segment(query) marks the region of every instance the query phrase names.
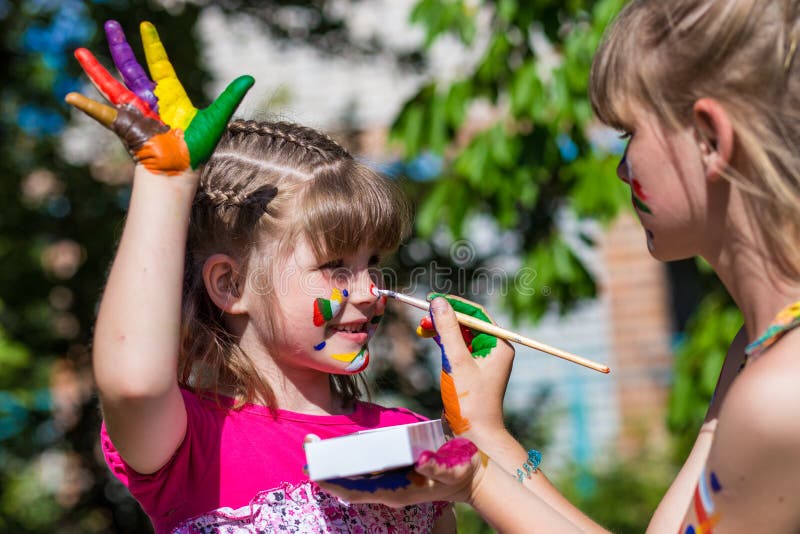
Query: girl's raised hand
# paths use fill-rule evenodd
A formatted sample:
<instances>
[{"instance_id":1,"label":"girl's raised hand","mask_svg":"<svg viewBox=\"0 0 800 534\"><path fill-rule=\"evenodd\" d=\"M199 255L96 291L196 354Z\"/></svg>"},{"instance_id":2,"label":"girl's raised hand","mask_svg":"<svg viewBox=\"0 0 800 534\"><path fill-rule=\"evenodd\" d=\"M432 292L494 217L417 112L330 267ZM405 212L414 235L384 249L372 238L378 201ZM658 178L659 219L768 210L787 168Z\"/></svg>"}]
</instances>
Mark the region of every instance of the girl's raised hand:
<instances>
[{"instance_id":1,"label":"girl's raised hand","mask_svg":"<svg viewBox=\"0 0 800 534\"><path fill-rule=\"evenodd\" d=\"M113 107L92 100L78 93L69 93L65 100L116 133L134 159L152 172L164 174L178 174L190 168L195 168L210 156L228 121L254 82L251 76L242 76L233 81L207 109L199 110L192 105L169 60L155 28L148 22L142 22L141 32L149 69L155 81L151 81L136 60L120 26L116 21L108 21L105 27L114 63L125 81L125 85L116 80L97 60L89 50L82 48L76 50L75 55L88 77Z\"/></svg>"},{"instance_id":2,"label":"girl's raised hand","mask_svg":"<svg viewBox=\"0 0 800 534\"><path fill-rule=\"evenodd\" d=\"M421 321L418 333L424 337L434 337L442 352L441 392L445 418L455 434L470 438L483 448L485 441L491 440L498 430L504 429L502 404L513 361L514 351L510 344L485 333L471 331L457 322L453 309L485 321L494 323L483 307L471 301L448 295L432 294L431 317Z\"/></svg>"}]
</instances>

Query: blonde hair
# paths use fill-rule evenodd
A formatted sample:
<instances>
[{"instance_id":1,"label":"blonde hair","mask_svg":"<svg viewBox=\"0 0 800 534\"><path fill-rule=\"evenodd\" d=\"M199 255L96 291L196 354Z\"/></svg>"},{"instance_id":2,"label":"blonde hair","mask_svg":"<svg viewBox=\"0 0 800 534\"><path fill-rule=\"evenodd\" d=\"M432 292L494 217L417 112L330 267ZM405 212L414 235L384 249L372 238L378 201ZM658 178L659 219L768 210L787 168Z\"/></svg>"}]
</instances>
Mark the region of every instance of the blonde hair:
<instances>
[{"instance_id":1,"label":"blonde hair","mask_svg":"<svg viewBox=\"0 0 800 534\"><path fill-rule=\"evenodd\" d=\"M779 268L789 277L800 276L800 249L796 241L800 231L800 76L796 54L798 34L798 0L633 0L624 8L606 34L594 59L591 72L590 97L594 111L601 121L617 129L629 131L638 105L652 110L667 128L689 125L693 106L699 98L710 97L720 102L729 114L737 143L736 150L742 154L746 169L728 168L723 175L743 192L747 208L759 223L763 241Z\"/></svg>"},{"instance_id":2,"label":"blonde hair","mask_svg":"<svg viewBox=\"0 0 800 534\"><path fill-rule=\"evenodd\" d=\"M193 205L187 242L181 343L178 367L180 383L202 391L234 390L237 406L259 399L274 407L274 396L268 385L259 379L254 360L240 348L222 320L222 313L212 302L205 289L202 272L205 260L215 253L228 254L247 270L253 258L258 256L258 273L239 272L240 278L264 291L266 306L274 306L273 292L275 267L301 237L307 239L318 259L339 257L354 252L364 245L379 251L393 251L410 231L410 211L407 201L396 185L356 160L343 148L327 136L313 129L283 122L261 122L238 120L230 123L209 161L200 169L200 186ZM356 377L331 375L331 387L347 403L361 396ZM283 325L271 324L273 338Z\"/></svg>"}]
</instances>

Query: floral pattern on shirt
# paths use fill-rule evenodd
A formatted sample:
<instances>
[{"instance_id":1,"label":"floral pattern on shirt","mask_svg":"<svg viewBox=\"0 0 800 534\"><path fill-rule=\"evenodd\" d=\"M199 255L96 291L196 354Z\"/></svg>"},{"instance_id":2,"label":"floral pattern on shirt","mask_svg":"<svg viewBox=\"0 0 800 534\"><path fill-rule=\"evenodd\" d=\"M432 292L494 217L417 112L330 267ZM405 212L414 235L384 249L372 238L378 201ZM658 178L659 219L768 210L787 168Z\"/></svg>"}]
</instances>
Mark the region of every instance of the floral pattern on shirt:
<instances>
[{"instance_id":1,"label":"floral pattern on shirt","mask_svg":"<svg viewBox=\"0 0 800 534\"><path fill-rule=\"evenodd\" d=\"M447 504L443 502L427 503L396 509L377 504L348 504L320 489L316 484L307 481L297 485L285 484L278 488L258 493L250 504L236 510L225 507L182 522L173 530L173 534L214 534L299 533L407 534L429 532Z\"/></svg>"}]
</instances>

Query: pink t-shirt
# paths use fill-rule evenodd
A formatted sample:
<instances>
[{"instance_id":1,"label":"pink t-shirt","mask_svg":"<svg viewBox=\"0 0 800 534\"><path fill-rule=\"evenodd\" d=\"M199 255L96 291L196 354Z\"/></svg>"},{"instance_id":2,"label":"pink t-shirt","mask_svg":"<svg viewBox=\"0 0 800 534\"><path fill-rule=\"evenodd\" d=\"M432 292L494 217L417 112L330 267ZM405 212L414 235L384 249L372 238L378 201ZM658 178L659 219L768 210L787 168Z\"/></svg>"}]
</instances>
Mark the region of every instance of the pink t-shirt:
<instances>
[{"instance_id":1,"label":"pink t-shirt","mask_svg":"<svg viewBox=\"0 0 800 534\"><path fill-rule=\"evenodd\" d=\"M152 521L157 534L176 532L230 533L273 532L429 532L446 503L429 503L397 509L374 504L350 505L324 492L304 474L305 457L302 439L311 432L323 439L363 430L422 421L426 419L403 408L386 408L370 403L358 402L353 414L332 416L309 415L279 410L272 412L264 406L246 405L239 410L230 409L234 400L221 396L222 408L212 399L202 398L186 390L182 391L188 419L185 439L169 462L153 475L138 474L123 461L109 438L104 425L101 430L102 449L110 469L139 502Z\"/></svg>"}]
</instances>

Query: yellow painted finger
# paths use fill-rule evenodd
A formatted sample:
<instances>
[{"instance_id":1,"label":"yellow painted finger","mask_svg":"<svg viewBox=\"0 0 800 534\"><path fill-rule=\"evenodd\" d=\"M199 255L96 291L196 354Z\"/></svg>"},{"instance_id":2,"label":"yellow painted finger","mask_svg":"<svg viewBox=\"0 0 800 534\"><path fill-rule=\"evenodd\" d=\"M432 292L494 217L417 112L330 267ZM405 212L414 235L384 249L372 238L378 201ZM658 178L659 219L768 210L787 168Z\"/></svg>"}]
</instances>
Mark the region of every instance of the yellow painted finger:
<instances>
[{"instance_id":1,"label":"yellow painted finger","mask_svg":"<svg viewBox=\"0 0 800 534\"><path fill-rule=\"evenodd\" d=\"M107 128L111 129L113 124L117 117L117 110L110 106L92 100L79 93L71 92L65 96L65 101L69 104L80 110L100 123Z\"/></svg>"},{"instance_id":2,"label":"yellow painted finger","mask_svg":"<svg viewBox=\"0 0 800 534\"><path fill-rule=\"evenodd\" d=\"M178 128L184 130L188 127L197 112L181 84L169 59L155 27L150 23L146 21L141 23L140 28L146 59L151 77L156 84L155 91L159 104L159 113L163 122L172 128Z\"/></svg>"}]
</instances>

